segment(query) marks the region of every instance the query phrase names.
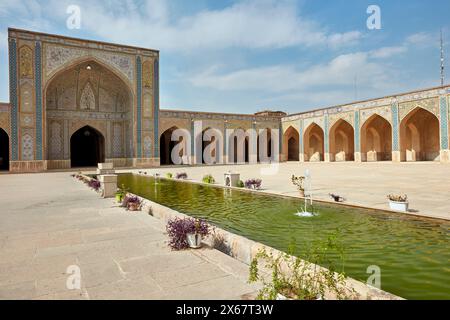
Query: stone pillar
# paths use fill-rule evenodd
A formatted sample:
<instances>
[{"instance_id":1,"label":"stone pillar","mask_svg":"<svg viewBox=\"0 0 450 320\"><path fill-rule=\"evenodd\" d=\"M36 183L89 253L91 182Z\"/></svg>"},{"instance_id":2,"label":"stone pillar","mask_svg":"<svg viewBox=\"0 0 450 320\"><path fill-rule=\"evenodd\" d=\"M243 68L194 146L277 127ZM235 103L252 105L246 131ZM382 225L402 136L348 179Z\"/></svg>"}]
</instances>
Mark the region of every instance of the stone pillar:
<instances>
[{"instance_id":1,"label":"stone pillar","mask_svg":"<svg viewBox=\"0 0 450 320\"><path fill-rule=\"evenodd\" d=\"M392 126L392 161L395 162L400 162L401 160L400 144L399 131L399 118L398 103L397 99L393 99L391 103Z\"/></svg>"},{"instance_id":2,"label":"stone pillar","mask_svg":"<svg viewBox=\"0 0 450 320\"><path fill-rule=\"evenodd\" d=\"M300 119L299 122L299 160L300 162L304 162L304 154L303 133L303 119Z\"/></svg>"},{"instance_id":3,"label":"stone pillar","mask_svg":"<svg viewBox=\"0 0 450 320\"><path fill-rule=\"evenodd\" d=\"M104 175L100 175L99 178L103 192L102 196L104 197L102 198L110 198L114 197L116 192L117 192L117 178L118 176L114 174L106 174Z\"/></svg>"},{"instance_id":4,"label":"stone pillar","mask_svg":"<svg viewBox=\"0 0 450 320\"><path fill-rule=\"evenodd\" d=\"M448 120L449 122L448 109L447 98L444 94L439 97L440 113L440 122L439 120L440 126L440 163L450 163L450 156L448 130ZM441 92L442 94L446 92Z\"/></svg>"},{"instance_id":5,"label":"stone pillar","mask_svg":"<svg viewBox=\"0 0 450 320\"><path fill-rule=\"evenodd\" d=\"M224 174L224 185L230 187L238 187L238 184L240 180L240 175L241 174L237 173L228 172Z\"/></svg>"},{"instance_id":6,"label":"stone pillar","mask_svg":"<svg viewBox=\"0 0 450 320\"><path fill-rule=\"evenodd\" d=\"M361 150L360 135L360 114L358 110L354 112L354 161L357 162L362 162Z\"/></svg>"},{"instance_id":7,"label":"stone pillar","mask_svg":"<svg viewBox=\"0 0 450 320\"><path fill-rule=\"evenodd\" d=\"M256 122L252 122L252 129L250 133L249 140L249 163L252 164L257 164L258 162L257 147L258 139L258 135L257 131Z\"/></svg>"},{"instance_id":8,"label":"stone pillar","mask_svg":"<svg viewBox=\"0 0 450 320\"><path fill-rule=\"evenodd\" d=\"M332 156L329 151L329 127L328 114L325 114L324 117L324 160L325 162L329 162L332 161Z\"/></svg>"},{"instance_id":9,"label":"stone pillar","mask_svg":"<svg viewBox=\"0 0 450 320\"><path fill-rule=\"evenodd\" d=\"M97 174L97 175L101 175L114 174L115 172L113 165L113 163L98 163Z\"/></svg>"}]
</instances>

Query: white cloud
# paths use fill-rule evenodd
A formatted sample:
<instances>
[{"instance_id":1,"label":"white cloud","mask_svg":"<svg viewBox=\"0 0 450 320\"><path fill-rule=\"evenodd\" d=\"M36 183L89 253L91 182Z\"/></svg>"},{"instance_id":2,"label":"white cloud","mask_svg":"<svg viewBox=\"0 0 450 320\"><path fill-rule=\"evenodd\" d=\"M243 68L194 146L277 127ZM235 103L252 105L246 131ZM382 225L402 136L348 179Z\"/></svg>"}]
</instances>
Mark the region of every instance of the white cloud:
<instances>
[{"instance_id":1,"label":"white cloud","mask_svg":"<svg viewBox=\"0 0 450 320\"><path fill-rule=\"evenodd\" d=\"M361 33L357 31L338 33L327 32L324 27L309 19L302 17L297 8L296 3L290 0L245 0L220 9L207 9L191 14L176 16L166 0L150 0L141 2L112 0L114 1L90 1L79 4L81 9L82 31L91 33L110 41L175 51L189 51L211 49L240 48L265 49L327 45L333 48L353 44L361 38ZM27 12L26 17L21 23L28 27L37 26L41 30L49 27L51 22L65 23L67 6L77 2L70 0L56 1L52 0L38 5L35 0L25 0L21 2L6 0L0 6L0 13L11 15L15 12Z\"/></svg>"},{"instance_id":2,"label":"white cloud","mask_svg":"<svg viewBox=\"0 0 450 320\"><path fill-rule=\"evenodd\" d=\"M411 35L407 37L406 42L407 44L412 45L427 45L432 44L430 43L436 44L437 39L435 35L428 33L424 32L420 32Z\"/></svg>"},{"instance_id":3,"label":"white cloud","mask_svg":"<svg viewBox=\"0 0 450 320\"><path fill-rule=\"evenodd\" d=\"M344 33L333 34L328 37L328 44L332 47L339 47L343 45L347 45L356 43L356 42L362 38L362 33L358 31L352 31Z\"/></svg>"},{"instance_id":4,"label":"white cloud","mask_svg":"<svg viewBox=\"0 0 450 320\"><path fill-rule=\"evenodd\" d=\"M325 86L353 86L356 78L361 85L375 87L387 80L388 69L381 64L371 61L369 53L361 52L356 53L340 55L327 63L314 65L304 70L297 70L295 66L289 65L279 65L266 67L246 69L224 74L220 74L216 68L210 68L190 78L190 82L196 87L211 88L224 91L229 90L241 91L246 90L260 90L264 92L275 93L287 92L299 90L312 89Z\"/></svg>"},{"instance_id":5,"label":"white cloud","mask_svg":"<svg viewBox=\"0 0 450 320\"><path fill-rule=\"evenodd\" d=\"M6 31L0 30L0 51L7 51L8 43L8 36Z\"/></svg>"},{"instance_id":6,"label":"white cloud","mask_svg":"<svg viewBox=\"0 0 450 320\"><path fill-rule=\"evenodd\" d=\"M408 49L407 46L394 46L390 47L383 47L379 49L374 50L370 53L371 57L376 58L382 59L385 58L389 58L395 55L397 55L405 52L409 50Z\"/></svg>"}]
</instances>

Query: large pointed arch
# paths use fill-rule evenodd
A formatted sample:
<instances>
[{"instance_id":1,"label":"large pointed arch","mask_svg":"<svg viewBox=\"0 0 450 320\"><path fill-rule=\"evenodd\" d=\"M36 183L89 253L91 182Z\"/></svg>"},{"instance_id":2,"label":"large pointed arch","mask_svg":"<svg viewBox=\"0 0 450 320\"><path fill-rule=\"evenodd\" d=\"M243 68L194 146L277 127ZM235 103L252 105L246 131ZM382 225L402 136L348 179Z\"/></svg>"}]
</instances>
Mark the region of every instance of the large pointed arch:
<instances>
[{"instance_id":1,"label":"large pointed arch","mask_svg":"<svg viewBox=\"0 0 450 320\"><path fill-rule=\"evenodd\" d=\"M283 135L283 149L282 147L284 159L288 161L299 161L299 140L300 138L298 130L293 127L294 126L289 126L286 130Z\"/></svg>"},{"instance_id":2,"label":"large pointed arch","mask_svg":"<svg viewBox=\"0 0 450 320\"><path fill-rule=\"evenodd\" d=\"M101 132L90 126L84 126L72 134L70 138L70 147L71 167L93 167L105 161L105 139Z\"/></svg>"},{"instance_id":3,"label":"large pointed arch","mask_svg":"<svg viewBox=\"0 0 450 320\"><path fill-rule=\"evenodd\" d=\"M361 128L361 150L362 160L370 162L375 161L388 161L392 160L392 128L390 123L383 117L377 114L374 114L365 121Z\"/></svg>"},{"instance_id":4,"label":"large pointed arch","mask_svg":"<svg viewBox=\"0 0 450 320\"><path fill-rule=\"evenodd\" d=\"M330 129L329 135L330 161L354 161L354 128L350 123L343 119L339 119Z\"/></svg>"},{"instance_id":5,"label":"large pointed arch","mask_svg":"<svg viewBox=\"0 0 450 320\"><path fill-rule=\"evenodd\" d=\"M400 122L400 141L401 161L439 161L440 157L440 142L439 119L432 113L427 110L420 107L416 107L408 113L406 117Z\"/></svg>"},{"instance_id":6,"label":"large pointed arch","mask_svg":"<svg viewBox=\"0 0 450 320\"><path fill-rule=\"evenodd\" d=\"M324 160L324 131L319 125L314 122L312 122L306 129L304 133L304 137L303 141L304 147L304 161L316 162Z\"/></svg>"}]
</instances>

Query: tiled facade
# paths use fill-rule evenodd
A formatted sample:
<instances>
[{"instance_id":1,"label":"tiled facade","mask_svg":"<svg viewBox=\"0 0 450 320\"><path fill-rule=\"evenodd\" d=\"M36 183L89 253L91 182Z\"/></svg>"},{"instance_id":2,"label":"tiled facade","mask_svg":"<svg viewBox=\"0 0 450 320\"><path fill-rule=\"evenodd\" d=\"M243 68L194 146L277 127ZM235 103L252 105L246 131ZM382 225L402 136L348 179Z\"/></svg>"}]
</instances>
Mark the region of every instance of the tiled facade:
<instances>
[{"instance_id":1,"label":"tiled facade","mask_svg":"<svg viewBox=\"0 0 450 320\"><path fill-rule=\"evenodd\" d=\"M280 131L278 145L281 161L291 160L302 161L410 161L431 160L445 162L450 162L449 141L450 86L435 88L289 115L281 113L234 114L164 110L159 110L159 51L78 39L14 29L9 29L9 60L10 104L0 104L0 128L8 134L10 169L13 172L44 171L50 169L71 168L71 138L77 130L86 126L93 128L105 141L105 161L111 161L117 166L130 166L139 167L160 165L161 153L167 153L160 144L165 133L175 128L182 129L194 134L194 123L201 121L203 128L213 128L225 137L227 130L270 129ZM226 160L228 154L228 141L224 139L222 150ZM96 81L94 74L102 74L102 81ZM192 152L195 144L193 138L190 147Z\"/></svg>"}]
</instances>

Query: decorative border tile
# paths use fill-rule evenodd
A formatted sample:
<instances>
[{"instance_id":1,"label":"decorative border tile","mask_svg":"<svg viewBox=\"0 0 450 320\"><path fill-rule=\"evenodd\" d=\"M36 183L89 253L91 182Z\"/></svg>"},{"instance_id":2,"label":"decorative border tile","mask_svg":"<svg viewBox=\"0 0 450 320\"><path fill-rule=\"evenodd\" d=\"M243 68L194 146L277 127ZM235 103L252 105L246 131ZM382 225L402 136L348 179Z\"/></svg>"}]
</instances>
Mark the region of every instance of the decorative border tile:
<instances>
[{"instance_id":1,"label":"decorative border tile","mask_svg":"<svg viewBox=\"0 0 450 320\"><path fill-rule=\"evenodd\" d=\"M43 146L42 139L42 87L41 83L42 79L41 58L42 53L41 48L41 43L37 40L35 47L35 78L36 106L36 160L42 160L43 158L42 154L43 154L42 150Z\"/></svg>"},{"instance_id":2,"label":"decorative border tile","mask_svg":"<svg viewBox=\"0 0 450 320\"><path fill-rule=\"evenodd\" d=\"M303 146L303 134L304 136L303 127L303 119L300 119L299 122L299 149L300 153L304 153Z\"/></svg>"},{"instance_id":3,"label":"decorative border tile","mask_svg":"<svg viewBox=\"0 0 450 320\"><path fill-rule=\"evenodd\" d=\"M392 151L399 151L399 121L398 106L398 102L394 101L391 105L392 123L392 142L393 140L392 147Z\"/></svg>"},{"instance_id":4,"label":"decorative border tile","mask_svg":"<svg viewBox=\"0 0 450 320\"><path fill-rule=\"evenodd\" d=\"M142 145L141 141L142 135L141 136L142 130L141 126L142 114L142 67L141 58L139 56L136 58L136 62L137 84L137 112L136 116L137 126L136 130L137 134L137 158L141 158L142 154Z\"/></svg>"},{"instance_id":5,"label":"decorative border tile","mask_svg":"<svg viewBox=\"0 0 450 320\"><path fill-rule=\"evenodd\" d=\"M441 146L441 150L448 150L449 148L448 127L448 119L447 104L446 97L441 95L440 100L440 126Z\"/></svg>"},{"instance_id":6,"label":"decorative border tile","mask_svg":"<svg viewBox=\"0 0 450 320\"><path fill-rule=\"evenodd\" d=\"M325 153L329 153L329 122L328 115L327 113L324 117L324 150Z\"/></svg>"},{"instance_id":7,"label":"decorative border tile","mask_svg":"<svg viewBox=\"0 0 450 320\"><path fill-rule=\"evenodd\" d=\"M20 160L18 158L18 97L17 84L18 86L17 77L17 45L15 39L10 39L9 44L9 68L10 90L11 118L11 160L14 161Z\"/></svg>"},{"instance_id":8,"label":"decorative border tile","mask_svg":"<svg viewBox=\"0 0 450 320\"><path fill-rule=\"evenodd\" d=\"M160 156L159 153L159 59L155 59L154 62L154 70L153 74L154 78L153 84L154 92L154 109L154 157L158 158Z\"/></svg>"},{"instance_id":9,"label":"decorative border tile","mask_svg":"<svg viewBox=\"0 0 450 320\"><path fill-rule=\"evenodd\" d=\"M355 152L360 152L360 115L359 111L355 111L354 116L354 148Z\"/></svg>"}]
</instances>

